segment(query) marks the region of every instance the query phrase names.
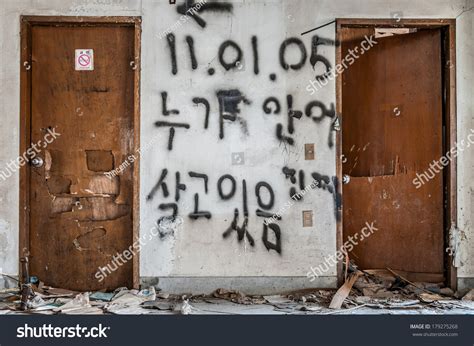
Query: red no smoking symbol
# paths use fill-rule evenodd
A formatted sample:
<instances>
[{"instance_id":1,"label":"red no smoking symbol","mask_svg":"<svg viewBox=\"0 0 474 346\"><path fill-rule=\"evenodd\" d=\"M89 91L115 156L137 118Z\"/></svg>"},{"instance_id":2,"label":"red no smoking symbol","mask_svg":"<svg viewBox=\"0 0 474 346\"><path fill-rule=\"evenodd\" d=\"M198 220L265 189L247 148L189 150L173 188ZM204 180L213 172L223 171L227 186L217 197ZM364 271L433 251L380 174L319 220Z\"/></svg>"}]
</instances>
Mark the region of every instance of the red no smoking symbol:
<instances>
[{"instance_id":1,"label":"red no smoking symbol","mask_svg":"<svg viewBox=\"0 0 474 346\"><path fill-rule=\"evenodd\" d=\"M78 62L81 66L85 67L89 65L90 63L90 58L89 56L85 54L81 54L78 58Z\"/></svg>"}]
</instances>

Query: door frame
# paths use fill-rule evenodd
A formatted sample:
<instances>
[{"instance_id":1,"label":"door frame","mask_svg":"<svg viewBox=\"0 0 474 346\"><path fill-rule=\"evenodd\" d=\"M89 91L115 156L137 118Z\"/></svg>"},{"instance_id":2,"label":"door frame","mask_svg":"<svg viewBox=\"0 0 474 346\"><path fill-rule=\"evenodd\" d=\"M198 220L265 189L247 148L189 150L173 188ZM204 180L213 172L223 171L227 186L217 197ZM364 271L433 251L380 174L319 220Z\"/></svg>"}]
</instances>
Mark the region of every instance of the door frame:
<instances>
[{"instance_id":1,"label":"door frame","mask_svg":"<svg viewBox=\"0 0 474 346\"><path fill-rule=\"evenodd\" d=\"M20 16L20 135L20 156L28 149L31 141L31 70L31 51L32 39L31 30L33 26L126 26L134 28L134 51L135 55L134 92L133 121L134 131L134 153L140 148L140 79L141 35L141 16L113 16L105 17L73 16ZM20 168L19 209L19 257L29 256L29 220L30 202L29 198L30 188L29 184L30 178L30 165L25 165ZM139 165L140 157L134 161L133 172L132 225L132 238L134 242L139 239ZM139 288L139 250L136 256L133 256L132 265L132 277L133 288ZM18 275L22 276L22 270L20 266Z\"/></svg>"},{"instance_id":2,"label":"door frame","mask_svg":"<svg viewBox=\"0 0 474 346\"><path fill-rule=\"evenodd\" d=\"M456 114L456 23L456 19L373 19L351 18L337 18L336 23L336 64L340 64L342 59L341 28L346 27L372 27L436 29L440 27L442 38L441 46L442 52L442 82L445 99L443 103L443 120L445 125L444 132L443 154L450 148L455 146L457 132L456 123L457 119ZM444 209L444 249L448 246L450 228L457 225L457 196L456 192L457 184L457 159L454 157L443 171L443 199L446 203ZM444 262L446 277L446 284L455 291L457 287L457 271L453 264L453 256L444 252ZM342 182L342 131L336 132L336 174L338 181ZM343 122L342 96L342 76L338 74L336 80L336 114ZM339 216L337 221L336 238L337 249L341 248L343 241L343 207L341 198L341 205L338 209ZM342 284L344 280L343 263L339 260L337 268L338 285ZM338 193L342 196L342 183L337 186Z\"/></svg>"}]
</instances>

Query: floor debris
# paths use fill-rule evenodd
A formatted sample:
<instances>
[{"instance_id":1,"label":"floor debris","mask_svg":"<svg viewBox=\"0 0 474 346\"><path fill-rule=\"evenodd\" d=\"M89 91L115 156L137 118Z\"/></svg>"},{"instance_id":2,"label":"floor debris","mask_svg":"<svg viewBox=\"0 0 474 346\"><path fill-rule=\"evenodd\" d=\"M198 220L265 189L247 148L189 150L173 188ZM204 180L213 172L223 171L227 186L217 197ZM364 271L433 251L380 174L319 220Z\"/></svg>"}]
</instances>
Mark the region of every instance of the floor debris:
<instances>
[{"instance_id":1,"label":"floor debris","mask_svg":"<svg viewBox=\"0 0 474 346\"><path fill-rule=\"evenodd\" d=\"M248 296L243 293L238 291L222 289L223 288L217 290L213 293L213 297L220 298L232 301L232 302L240 304L252 304L257 303L256 299L261 301L261 297L259 298L252 297Z\"/></svg>"},{"instance_id":2,"label":"floor debris","mask_svg":"<svg viewBox=\"0 0 474 346\"><path fill-rule=\"evenodd\" d=\"M45 286L40 282L32 286L34 294L28 301L28 308L25 312L20 310L21 293L19 288L0 291L0 315L11 314L117 314L139 315L162 314L204 315L208 314L257 315L298 315L317 314L324 315L357 314L469 314L474 315L474 290L469 291L461 300L459 295L441 284L407 281L396 272L373 270L362 271L353 266L348 269L348 279L339 290L308 289L280 295L256 296L247 295L236 290L218 289L209 296L177 295L156 291L154 287L137 290L121 287L112 292L76 292Z\"/></svg>"},{"instance_id":3,"label":"floor debris","mask_svg":"<svg viewBox=\"0 0 474 346\"><path fill-rule=\"evenodd\" d=\"M188 300L187 299L183 301L180 307L180 311L182 315L190 315L193 310L192 306L190 305Z\"/></svg>"},{"instance_id":4,"label":"floor debris","mask_svg":"<svg viewBox=\"0 0 474 346\"><path fill-rule=\"evenodd\" d=\"M94 300L110 302L114 296L114 293L98 292L94 292L88 297L92 300Z\"/></svg>"},{"instance_id":5,"label":"floor debris","mask_svg":"<svg viewBox=\"0 0 474 346\"><path fill-rule=\"evenodd\" d=\"M150 287L149 289L145 289L140 291L134 290L120 289L115 295L112 300L109 304L105 305L104 310L110 313L119 314L145 314L149 312L141 308L141 304L148 301L152 301L156 300L156 293L154 287Z\"/></svg>"},{"instance_id":6,"label":"floor debris","mask_svg":"<svg viewBox=\"0 0 474 346\"><path fill-rule=\"evenodd\" d=\"M463 296L462 300L465 301L474 301L474 289L471 289L468 293Z\"/></svg>"},{"instance_id":7,"label":"floor debris","mask_svg":"<svg viewBox=\"0 0 474 346\"><path fill-rule=\"evenodd\" d=\"M334 296L329 306L329 308L334 309L339 309L341 308L344 301L350 293L353 286L358 279L361 274L358 272L356 272L340 287Z\"/></svg>"}]
</instances>

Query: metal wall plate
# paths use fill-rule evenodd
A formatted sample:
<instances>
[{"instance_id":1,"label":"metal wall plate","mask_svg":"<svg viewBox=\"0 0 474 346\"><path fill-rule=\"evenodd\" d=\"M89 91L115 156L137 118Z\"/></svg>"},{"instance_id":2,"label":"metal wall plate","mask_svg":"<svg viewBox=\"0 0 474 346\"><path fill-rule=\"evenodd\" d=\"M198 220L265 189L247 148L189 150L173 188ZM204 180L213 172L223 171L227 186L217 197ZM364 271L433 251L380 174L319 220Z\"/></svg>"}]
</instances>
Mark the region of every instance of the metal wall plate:
<instances>
[{"instance_id":1,"label":"metal wall plate","mask_svg":"<svg viewBox=\"0 0 474 346\"><path fill-rule=\"evenodd\" d=\"M303 223L303 227L312 227L313 225L313 211L311 210L304 210L302 213Z\"/></svg>"},{"instance_id":2,"label":"metal wall plate","mask_svg":"<svg viewBox=\"0 0 474 346\"><path fill-rule=\"evenodd\" d=\"M315 160L314 143L308 143L306 144L305 145L305 160Z\"/></svg>"}]
</instances>

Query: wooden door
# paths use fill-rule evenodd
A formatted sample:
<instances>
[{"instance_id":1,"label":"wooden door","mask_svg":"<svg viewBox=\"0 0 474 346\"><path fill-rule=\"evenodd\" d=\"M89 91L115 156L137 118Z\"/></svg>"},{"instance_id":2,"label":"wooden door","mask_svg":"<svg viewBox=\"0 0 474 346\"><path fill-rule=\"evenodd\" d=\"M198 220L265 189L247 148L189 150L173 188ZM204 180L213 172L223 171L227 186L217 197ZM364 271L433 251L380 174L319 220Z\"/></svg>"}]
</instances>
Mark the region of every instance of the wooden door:
<instances>
[{"instance_id":1,"label":"wooden door","mask_svg":"<svg viewBox=\"0 0 474 346\"><path fill-rule=\"evenodd\" d=\"M420 186L416 179L429 168L433 160L439 160L443 154L442 56L440 29L427 29L405 34L375 39L378 43L362 54L342 73L342 173L351 179L343 187L343 242L358 234L359 240L349 255L362 269L380 269L391 268L413 273L425 273L424 278L440 281L443 276L443 172L436 173ZM343 27L340 34L342 58L359 46L366 36L374 35L374 28L360 27ZM362 230L367 223L374 223L375 230L366 239L360 240Z\"/></svg>"},{"instance_id":2,"label":"wooden door","mask_svg":"<svg viewBox=\"0 0 474 346\"><path fill-rule=\"evenodd\" d=\"M111 25L107 23L56 23L29 24L27 47L31 55L29 75L31 85L29 125L24 136L30 136L31 143L42 143L41 149L30 162L26 191L29 206L27 243L30 259L30 274L36 276L47 285L81 291L133 286L133 259L120 260L116 258L132 245L137 171L136 163L129 159L136 147L136 70L131 62L136 61L135 29L133 25ZM128 165L117 175L110 174L126 161ZM77 55L88 53L79 61ZM47 133L55 133L53 141Z\"/></svg>"}]
</instances>

